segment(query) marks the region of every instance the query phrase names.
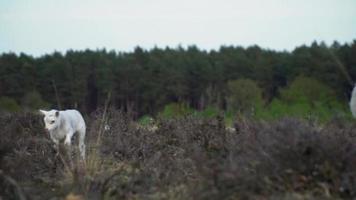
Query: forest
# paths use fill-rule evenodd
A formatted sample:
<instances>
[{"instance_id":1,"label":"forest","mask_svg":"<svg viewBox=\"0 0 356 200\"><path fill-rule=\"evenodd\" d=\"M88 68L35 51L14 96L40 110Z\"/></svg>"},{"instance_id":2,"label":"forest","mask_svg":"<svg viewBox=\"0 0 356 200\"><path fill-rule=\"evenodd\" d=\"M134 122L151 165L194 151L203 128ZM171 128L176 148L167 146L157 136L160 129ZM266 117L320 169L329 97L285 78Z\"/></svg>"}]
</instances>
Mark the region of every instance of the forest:
<instances>
[{"instance_id":1,"label":"forest","mask_svg":"<svg viewBox=\"0 0 356 200\"><path fill-rule=\"evenodd\" d=\"M69 50L64 54L56 52L38 57L24 54L4 53L0 56L0 110L7 112L14 112L22 110L30 111L40 108L54 108L58 109L75 108L88 114L103 106L108 99L111 106L124 111L134 120L143 116L176 115L193 112L208 113L222 111L226 113L239 113L265 118L274 118L285 115L308 116L314 113L315 117L326 119L339 114L349 115L348 108L348 101L353 84L352 78L356 76L356 40L350 43L341 44L336 41L331 45L326 45L323 41L297 47L292 51L276 51L255 46L246 47L234 46L222 46L217 50L205 51L196 46L169 48L155 48L148 50L137 47L131 52L108 51L104 49L90 50Z\"/></svg>"}]
</instances>

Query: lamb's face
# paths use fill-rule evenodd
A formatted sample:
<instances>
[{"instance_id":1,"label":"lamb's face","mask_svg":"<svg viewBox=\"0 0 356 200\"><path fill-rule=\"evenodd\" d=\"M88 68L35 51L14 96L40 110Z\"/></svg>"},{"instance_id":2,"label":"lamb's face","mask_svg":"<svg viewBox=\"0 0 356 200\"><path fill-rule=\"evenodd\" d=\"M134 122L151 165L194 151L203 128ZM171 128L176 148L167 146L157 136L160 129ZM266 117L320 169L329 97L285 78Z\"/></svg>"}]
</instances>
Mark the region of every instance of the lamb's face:
<instances>
[{"instance_id":1,"label":"lamb's face","mask_svg":"<svg viewBox=\"0 0 356 200\"><path fill-rule=\"evenodd\" d=\"M45 128L49 131L51 131L55 129L60 125L59 116L59 111L55 110L48 111L40 110L41 113L44 114L44 118Z\"/></svg>"}]
</instances>

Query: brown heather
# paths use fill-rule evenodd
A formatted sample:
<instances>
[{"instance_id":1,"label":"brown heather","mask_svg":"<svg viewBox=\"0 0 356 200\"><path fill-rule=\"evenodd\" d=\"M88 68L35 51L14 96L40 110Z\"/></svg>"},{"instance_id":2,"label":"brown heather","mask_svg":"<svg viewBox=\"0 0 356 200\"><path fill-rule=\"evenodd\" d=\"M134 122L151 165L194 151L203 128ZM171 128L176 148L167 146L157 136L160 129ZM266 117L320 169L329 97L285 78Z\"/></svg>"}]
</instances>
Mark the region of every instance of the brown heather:
<instances>
[{"instance_id":1,"label":"brown heather","mask_svg":"<svg viewBox=\"0 0 356 200\"><path fill-rule=\"evenodd\" d=\"M335 119L323 125L293 118L284 118L273 122L259 121L242 118L235 122L236 132L226 131L222 118L206 119L189 116L177 119L158 119L155 123L158 129L154 130L131 121L120 111L111 109L106 113L99 111L86 118L88 126L87 139L87 161L81 162L77 157L76 148L69 157L63 149L57 156L50 140L44 131L41 117L30 113L4 114L0 115L0 199L152 199L356 199L356 130L354 124ZM109 125L110 130L105 130L104 125Z\"/></svg>"}]
</instances>

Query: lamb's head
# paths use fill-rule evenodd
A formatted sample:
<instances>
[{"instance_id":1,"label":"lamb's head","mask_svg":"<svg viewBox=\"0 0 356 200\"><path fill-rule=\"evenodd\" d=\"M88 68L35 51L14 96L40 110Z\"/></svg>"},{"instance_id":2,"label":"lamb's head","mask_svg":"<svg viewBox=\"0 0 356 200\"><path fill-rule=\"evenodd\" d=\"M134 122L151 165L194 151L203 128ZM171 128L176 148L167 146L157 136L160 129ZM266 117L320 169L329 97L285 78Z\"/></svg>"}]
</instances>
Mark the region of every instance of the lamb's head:
<instances>
[{"instance_id":1,"label":"lamb's head","mask_svg":"<svg viewBox=\"0 0 356 200\"><path fill-rule=\"evenodd\" d=\"M46 130L50 131L55 129L60 126L60 122L59 117L60 114L58 110L49 110L51 111L40 110L40 111L44 116L44 121Z\"/></svg>"}]
</instances>

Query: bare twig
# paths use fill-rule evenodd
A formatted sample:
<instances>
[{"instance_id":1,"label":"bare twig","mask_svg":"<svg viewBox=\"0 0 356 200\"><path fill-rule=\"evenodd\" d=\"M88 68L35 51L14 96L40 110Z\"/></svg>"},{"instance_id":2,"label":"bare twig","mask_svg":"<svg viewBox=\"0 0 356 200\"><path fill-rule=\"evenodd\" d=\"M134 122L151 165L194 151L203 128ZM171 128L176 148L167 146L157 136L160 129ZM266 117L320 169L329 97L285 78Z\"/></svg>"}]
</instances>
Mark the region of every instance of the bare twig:
<instances>
[{"instance_id":1,"label":"bare twig","mask_svg":"<svg viewBox=\"0 0 356 200\"><path fill-rule=\"evenodd\" d=\"M111 90L108 94L105 104L103 113L101 121L99 128L99 132L97 140L97 143L95 144L99 145L101 140L101 137L103 130L104 129L107 118L107 112L111 97Z\"/></svg>"},{"instance_id":2,"label":"bare twig","mask_svg":"<svg viewBox=\"0 0 356 200\"><path fill-rule=\"evenodd\" d=\"M54 80L52 78L52 85L54 89L56 97L58 109L59 109L60 111L61 107L60 101L57 88Z\"/></svg>"},{"instance_id":3,"label":"bare twig","mask_svg":"<svg viewBox=\"0 0 356 200\"><path fill-rule=\"evenodd\" d=\"M354 86L354 82L351 77L349 73L347 72L346 68L342 63L338 57L336 56L334 52L333 52L329 49L327 49L327 50L336 64L338 66L342 73L345 77L348 82L352 87Z\"/></svg>"}]
</instances>

